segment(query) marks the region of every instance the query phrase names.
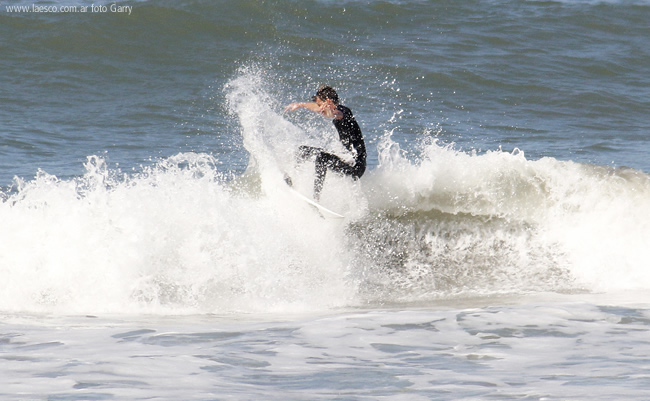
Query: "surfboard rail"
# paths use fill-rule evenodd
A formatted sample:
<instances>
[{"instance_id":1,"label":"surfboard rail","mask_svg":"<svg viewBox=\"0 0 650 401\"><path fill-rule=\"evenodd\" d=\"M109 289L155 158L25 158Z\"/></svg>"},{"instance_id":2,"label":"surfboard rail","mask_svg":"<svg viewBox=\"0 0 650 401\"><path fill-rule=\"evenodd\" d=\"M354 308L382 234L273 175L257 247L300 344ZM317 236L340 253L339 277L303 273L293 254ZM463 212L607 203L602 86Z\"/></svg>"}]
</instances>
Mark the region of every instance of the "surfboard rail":
<instances>
[{"instance_id":1,"label":"surfboard rail","mask_svg":"<svg viewBox=\"0 0 650 401\"><path fill-rule=\"evenodd\" d=\"M329 218L342 219L346 217L342 215L329 209L309 198L297 191L291 187L288 188L292 194L314 207L319 211L322 217Z\"/></svg>"}]
</instances>

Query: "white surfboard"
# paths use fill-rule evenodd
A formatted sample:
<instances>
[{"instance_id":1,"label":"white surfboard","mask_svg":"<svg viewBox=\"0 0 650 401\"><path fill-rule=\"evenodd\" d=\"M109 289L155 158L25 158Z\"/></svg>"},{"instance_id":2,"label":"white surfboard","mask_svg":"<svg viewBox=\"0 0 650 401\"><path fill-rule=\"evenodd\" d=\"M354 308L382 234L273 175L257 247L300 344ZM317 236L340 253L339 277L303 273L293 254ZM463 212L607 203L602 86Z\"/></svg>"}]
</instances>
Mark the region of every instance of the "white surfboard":
<instances>
[{"instance_id":1,"label":"white surfboard","mask_svg":"<svg viewBox=\"0 0 650 401\"><path fill-rule=\"evenodd\" d=\"M322 217L326 218L330 218L343 219L344 216L328 209L312 200L290 187L289 188L290 192L310 205L316 208L320 213Z\"/></svg>"}]
</instances>

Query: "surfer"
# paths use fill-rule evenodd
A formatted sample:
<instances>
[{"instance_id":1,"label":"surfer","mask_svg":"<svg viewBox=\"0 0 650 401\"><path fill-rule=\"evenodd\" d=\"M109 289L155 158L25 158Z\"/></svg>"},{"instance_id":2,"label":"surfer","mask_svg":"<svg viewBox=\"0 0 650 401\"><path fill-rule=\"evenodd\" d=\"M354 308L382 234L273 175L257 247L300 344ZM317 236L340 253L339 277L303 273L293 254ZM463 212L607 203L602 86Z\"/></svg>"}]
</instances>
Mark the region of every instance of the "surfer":
<instances>
[{"instance_id":1,"label":"surfer","mask_svg":"<svg viewBox=\"0 0 650 401\"><path fill-rule=\"evenodd\" d=\"M300 146L297 155L299 161L304 161L309 158L315 157L314 199L319 202L320 195L326 175L328 169L358 179L364 174L366 167L366 149L361 130L350 109L345 106L339 104L339 99L335 90L329 86L321 86L317 92L312 98L312 102L297 102L291 103L285 108L285 112L294 111L300 108L304 108L320 114L327 118L331 118L334 125L338 132L340 141L352 154L355 159L351 162L346 162L338 156L327 152L320 148L309 146ZM287 184L291 185L290 177L286 177Z\"/></svg>"}]
</instances>

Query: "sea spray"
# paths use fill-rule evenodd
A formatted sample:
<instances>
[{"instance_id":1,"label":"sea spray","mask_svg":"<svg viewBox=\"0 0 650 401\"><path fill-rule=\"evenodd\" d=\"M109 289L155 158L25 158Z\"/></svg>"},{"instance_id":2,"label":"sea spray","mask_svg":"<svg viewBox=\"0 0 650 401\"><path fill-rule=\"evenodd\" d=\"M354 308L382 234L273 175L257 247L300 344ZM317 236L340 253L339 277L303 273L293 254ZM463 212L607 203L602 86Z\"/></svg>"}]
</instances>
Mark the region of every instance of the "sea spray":
<instances>
[{"instance_id":1,"label":"sea spray","mask_svg":"<svg viewBox=\"0 0 650 401\"><path fill-rule=\"evenodd\" d=\"M337 248L335 226L316 224L319 217L286 199L251 196L235 191L219 179L210 155L177 155L118 182L110 178L110 170L97 169L98 159L86 165L87 173L78 179L66 181L43 173L34 180L26 183L0 207L2 219L0 263L3 277L0 301L2 310L55 311L64 313L99 312L138 313L144 311L162 313L256 311L318 309L344 304L350 295L345 286L345 253Z\"/></svg>"},{"instance_id":2,"label":"sea spray","mask_svg":"<svg viewBox=\"0 0 650 401\"><path fill-rule=\"evenodd\" d=\"M229 109L241 126L240 136L252 160L245 176L234 176L215 155L187 152L164 158L127 174L96 156L89 156L83 176L65 179L41 171L33 180L18 180L0 204L0 310L71 313L210 313L320 311L339 307L406 302L428 302L456 297L556 291L614 291L649 288L648 255L650 179L643 171L617 169L550 159L528 160L523 151L464 152L432 139L422 140L416 156L403 152L388 132L379 143L378 165L357 182L329 173L321 201L347 216L343 222L327 221L286 190L282 174L290 173L298 190L308 195L313 181L313 163L297 164L293 154L298 145L314 140L325 125L300 125L282 113L282 101L265 90L266 76L244 70L225 86Z\"/></svg>"}]
</instances>

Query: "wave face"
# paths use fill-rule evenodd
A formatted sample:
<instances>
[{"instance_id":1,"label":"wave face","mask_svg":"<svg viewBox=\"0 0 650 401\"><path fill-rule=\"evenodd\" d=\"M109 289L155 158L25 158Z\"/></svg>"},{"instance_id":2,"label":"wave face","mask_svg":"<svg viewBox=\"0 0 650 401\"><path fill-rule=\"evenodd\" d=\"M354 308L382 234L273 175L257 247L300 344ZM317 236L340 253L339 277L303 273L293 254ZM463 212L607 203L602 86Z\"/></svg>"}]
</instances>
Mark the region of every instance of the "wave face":
<instances>
[{"instance_id":1,"label":"wave face","mask_svg":"<svg viewBox=\"0 0 650 401\"><path fill-rule=\"evenodd\" d=\"M468 292L486 294L514 291L613 291L647 288L650 282L645 268L650 252L645 244L650 233L650 224L645 211L650 204L650 176L637 170L609 168L545 158L534 161L527 160L522 152L489 152L483 155L467 154L433 143L426 146L421 160L413 165L396 155L388 138L387 158L372 179L373 188L369 189L370 207L375 213L365 217L356 229L359 247L375 261L381 261L379 291L383 295L386 290L390 297L400 293L406 299Z\"/></svg>"},{"instance_id":2,"label":"wave face","mask_svg":"<svg viewBox=\"0 0 650 401\"><path fill-rule=\"evenodd\" d=\"M290 173L298 190L309 193L313 173L309 165L295 165L292 152L300 142L302 130L278 111L263 72L244 68L225 88L228 108L241 125L244 146L253 158L245 175L231 175L215 154L183 153L160 160L138 172L126 173L108 166L100 156L89 156L82 176L64 180L41 171L34 180L18 180L0 205L0 275L0 306L1 310L79 312L225 313L321 310L350 306L427 301L472 296L557 291L613 291L650 288L647 239L650 235L650 176L637 170L610 168L546 158L528 161L521 151L507 152L467 153L440 144L434 136L419 142L420 158L410 159L388 132L378 142L378 166L356 183L334 175L328 176L322 203L346 215L346 221L324 219L284 188L283 173Z\"/></svg>"}]
</instances>

